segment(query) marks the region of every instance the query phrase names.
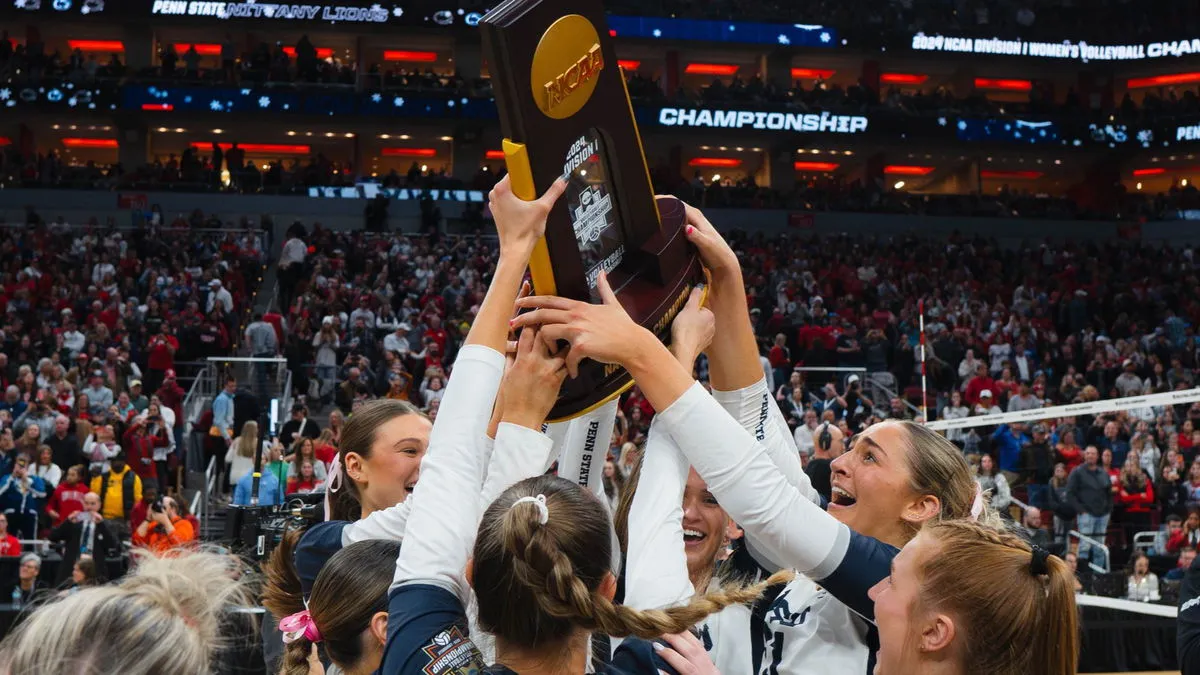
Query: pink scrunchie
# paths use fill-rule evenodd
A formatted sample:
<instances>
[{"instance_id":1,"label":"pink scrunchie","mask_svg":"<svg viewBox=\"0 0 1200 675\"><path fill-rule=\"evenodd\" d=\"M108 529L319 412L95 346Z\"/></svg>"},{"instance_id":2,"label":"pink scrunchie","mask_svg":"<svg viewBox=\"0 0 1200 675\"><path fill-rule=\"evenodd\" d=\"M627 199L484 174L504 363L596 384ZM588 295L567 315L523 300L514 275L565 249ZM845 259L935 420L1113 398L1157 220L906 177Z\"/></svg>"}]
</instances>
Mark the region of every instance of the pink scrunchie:
<instances>
[{"instance_id":1,"label":"pink scrunchie","mask_svg":"<svg viewBox=\"0 0 1200 675\"><path fill-rule=\"evenodd\" d=\"M279 629L283 635L283 643L289 644L303 638L313 643L321 643L322 637L308 610L304 610L284 618L279 623Z\"/></svg>"}]
</instances>

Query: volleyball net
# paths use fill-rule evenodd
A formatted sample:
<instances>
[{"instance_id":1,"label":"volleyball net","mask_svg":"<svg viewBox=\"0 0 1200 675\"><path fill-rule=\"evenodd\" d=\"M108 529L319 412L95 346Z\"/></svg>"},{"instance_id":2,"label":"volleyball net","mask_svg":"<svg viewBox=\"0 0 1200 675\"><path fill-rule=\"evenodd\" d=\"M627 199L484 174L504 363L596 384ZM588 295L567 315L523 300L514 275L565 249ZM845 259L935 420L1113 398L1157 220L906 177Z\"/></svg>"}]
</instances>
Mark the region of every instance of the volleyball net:
<instances>
[{"instance_id":1,"label":"volleyball net","mask_svg":"<svg viewBox=\"0 0 1200 675\"><path fill-rule=\"evenodd\" d=\"M1067 417L1124 411L1142 408L1154 408L1193 403L1200 400L1200 388L1168 392L1070 404L1003 413L975 416L951 420L939 420L926 424L930 429L941 431L1018 423L1029 423Z\"/></svg>"}]
</instances>

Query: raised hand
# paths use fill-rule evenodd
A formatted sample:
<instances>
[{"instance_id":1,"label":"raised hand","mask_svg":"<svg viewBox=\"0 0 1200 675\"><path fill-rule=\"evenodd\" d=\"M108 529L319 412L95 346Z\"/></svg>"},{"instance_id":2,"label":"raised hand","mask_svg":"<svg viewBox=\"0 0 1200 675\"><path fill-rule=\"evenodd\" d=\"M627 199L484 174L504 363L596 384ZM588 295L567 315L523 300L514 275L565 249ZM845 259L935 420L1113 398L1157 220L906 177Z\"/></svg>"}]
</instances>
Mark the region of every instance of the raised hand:
<instances>
[{"instance_id":1,"label":"raised hand","mask_svg":"<svg viewBox=\"0 0 1200 675\"><path fill-rule=\"evenodd\" d=\"M489 205L497 226L501 255L507 252L528 257L536 243L545 233L546 220L553 206L566 189L566 182L560 179L555 181L542 197L533 201L526 201L513 194L509 175L504 177L489 194Z\"/></svg>"},{"instance_id":2,"label":"raised hand","mask_svg":"<svg viewBox=\"0 0 1200 675\"><path fill-rule=\"evenodd\" d=\"M503 407L501 421L539 430L547 415L557 399L559 391L566 375L563 355L552 354L546 341L539 339L536 328L528 327L521 330L516 356L503 380L498 400Z\"/></svg>"},{"instance_id":3,"label":"raised hand","mask_svg":"<svg viewBox=\"0 0 1200 675\"><path fill-rule=\"evenodd\" d=\"M689 241L697 247L704 266L715 276L719 277L725 274L741 272L740 263L734 251L701 211L685 203L686 220L685 233Z\"/></svg>"},{"instance_id":4,"label":"raised hand","mask_svg":"<svg viewBox=\"0 0 1200 675\"><path fill-rule=\"evenodd\" d=\"M691 368L698 355L707 349L711 343L715 332L715 318L711 310L702 306L701 301L704 294L704 286L697 286L692 291L686 306L675 318L671 328L671 351L684 367Z\"/></svg>"},{"instance_id":5,"label":"raised hand","mask_svg":"<svg viewBox=\"0 0 1200 675\"><path fill-rule=\"evenodd\" d=\"M515 329L531 326L541 326L539 337L550 345L562 339L571 345L566 358L566 366L571 378L577 377L580 362L586 357L604 363L625 365L625 359L636 354L637 345L648 335L656 341L648 331L634 323L619 303L608 282L606 274L601 273L596 283L603 304L596 305L554 296L535 296L517 300L519 308L535 310L514 318L511 326Z\"/></svg>"}]
</instances>

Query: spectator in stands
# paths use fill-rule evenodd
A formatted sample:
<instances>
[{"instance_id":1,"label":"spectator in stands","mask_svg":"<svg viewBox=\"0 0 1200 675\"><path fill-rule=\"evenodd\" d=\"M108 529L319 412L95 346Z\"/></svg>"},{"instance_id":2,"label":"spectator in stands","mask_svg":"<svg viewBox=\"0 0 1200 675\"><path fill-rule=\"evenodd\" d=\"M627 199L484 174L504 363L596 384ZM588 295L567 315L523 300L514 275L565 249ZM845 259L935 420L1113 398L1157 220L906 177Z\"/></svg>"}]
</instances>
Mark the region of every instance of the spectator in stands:
<instances>
[{"instance_id":1,"label":"spectator in stands","mask_svg":"<svg viewBox=\"0 0 1200 675\"><path fill-rule=\"evenodd\" d=\"M1200 510L1190 509L1181 529L1170 536L1167 543L1167 550L1172 553L1177 553L1183 548L1196 548L1200 543Z\"/></svg>"},{"instance_id":2,"label":"spectator in stands","mask_svg":"<svg viewBox=\"0 0 1200 675\"><path fill-rule=\"evenodd\" d=\"M122 448L132 469L143 481L154 480L164 484L166 476L159 476L154 458L161 453L160 449L169 448L171 444L165 426L145 417L136 417L130 423L122 439Z\"/></svg>"},{"instance_id":3,"label":"spectator in stands","mask_svg":"<svg viewBox=\"0 0 1200 675\"><path fill-rule=\"evenodd\" d=\"M844 453L846 449L846 440L841 430L837 427L826 422L815 428L811 433L811 442L814 448L812 457L805 468L805 472L811 480L814 488L827 500L831 498L831 463Z\"/></svg>"},{"instance_id":4,"label":"spectator in stands","mask_svg":"<svg viewBox=\"0 0 1200 675\"><path fill-rule=\"evenodd\" d=\"M257 496L259 506L276 505L284 503L284 484L280 477L281 473L276 467L282 465L280 453L280 446L276 444L268 448L264 457L264 469L260 476ZM232 504L242 506L250 506L253 492L253 471L242 476L236 483Z\"/></svg>"},{"instance_id":5,"label":"spectator in stands","mask_svg":"<svg viewBox=\"0 0 1200 675\"><path fill-rule=\"evenodd\" d=\"M8 529L8 518L2 513L0 513L0 557L10 557L20 555L22 550L21 545L17 537L10 533Z\"/></svg>"},{"instance_id":6,"label":"spectator in stands","mask_svg":"<svg viewBox=\"0 0 1200 675\"><path fill-rule=\"evenodd\" d=\"M171 497L162 497L161 506L152 505L145 521L133 532L133 545L146 547L155 553L161 555L173 550L189 546L197 538L192 524L181 515L178 503Z\"/></svg>"},{"instance_id":7,"label":"spectator in stands","mask_svg":"<svg viewBox=\"0 0 1200 675\"><path fill-rule=\"evenodd\" d=\"M1159 556L1167 556L1172 554L1168 549L1168 543L1173 536L1178 532L1182 530L1183 520L1181 516L1176 514L1171 514L1166 517L1164 524L1159 529L1156 534L1152 554Z\"/></svg>"},{"instance_id":8,"label":"spectator in stands","mask_svg":"<svg viewBox=\"0 0 1200 675\"><path fill-rule=\"evenodd\" d=\"M319 383L319 394L322 405L328 404L331 394L337 385L336 377L337 361L337 351L341 345L340 338L336 330L333 317L328 316L323 319L320 330L313 336L312 345L316 350L316 373Z\"/></svg>"},{"instance_id":9,"label":"spectator in stands","mask_svg":"<svg viewBox=\"0 0 1200 675\"><path fill-rule=\"evenodd\" d=\"M1195 548L1185 548L1181 550L1175 566L1163 577L1167 581L1181 581L1194 562L1197 556L1197 552Z\"/></svg>"},{"instance_id":10,"label":"spectator in stands","mask_svg":"<svg viewBox=\"0 0 1200 675\"><path fill-rule=\"evenodd\" d=\"M88 411L90 415L97 415L107 410L114 403L114 392L104 384L106 374L101 370L94 370L89 378L89 386L83 389L81 393L87 396L89 403Z\"/></svg>"},{"instance_id":11,"label":"spectator in stands","mask_svg":"<svg viewBox=\"0 0 1200 675\"><path fill-rule=\"evenodd\" d=\"M1119 423L1111 418L1103 423L1103 437L1096 440L1096 444L1099 449L1111 451L1112 455L1112 464L1117 467L1123 466L1125 458L1129 451L1130 446L1127 440L1127 436L1123 431ZM1097 421L1104 420L1107 416L1100 416Z\"/></svg>"},{"instance_id":12,"label":"spectator in stands","mask_svg":"<svg viewBox=\"0 0 1200 675\"><path fill-rule=\"evenodd\" d=\"M336 402L340 410L347 415L352 413L354 402L371 395L370 388L362 377L362 372L359 366L353 366L348 369L346 379L337 387ZM361 363L362 356L353 357L356 363Z\"/></svg>"},{"instance_id":13,"label":"spectator in stands","mask_svg":"<svg viewBox=\"0 0 1200 675\"><path fill-rule=\"evenodd\" d=\"M1030 507L1025 509L1020 530L1024 538L1032 544L1051 551L1056 547L1051 535L1043 526L1042 513L1038 507Z\"/></svg>"},{"instance_id":14,"label":"spectator in stands","mask_svg":"<svg viewBox=\"0 0 1200 675\"><path fill-rule=\"evenodd\" d=\"M293 443L290 456L285 457L289 464L286 477L289 481L298 477L303 461L311 461L314 465L314 472L317 478L323 481L327 476L327 463L321 460L317 453L315 441L302 437ZM336 448L333 453L336 454Z\"/></svg>"},{"instance_id":15,"label":"spectator in stands","mask_svg":"<svg viewBox=\"0 0 1200 675\"><path fill-rule=\"evenodd\" d=\"M1143 602L1156 602L1160 600L1158 576L1149 570L1149 558L1143 553L1139 551L1134 553L1130 561L1130 570L1128 578L1126 597L1129 600Z\"/></svg>"},{"instance_id":16,"label":"spectator in stands","mask_svg":"<svg viewBox=\"0 0 1200 675\"><path fill-rule=\"evenodd\" d=\"M1047 507L1046 493L1049 481L1053 474L1053 468L1056 461L1055 451L1050 446L1046 424L1038 423L1032 427L1033 438L1022 450L1023 466L1021 479L1027 487L1029 503L1040 508Z\"/></svg>"},{"instance_id":17,"label":"spectator in stands","mask_svg":"<svg viewBox=\"0 0 1200 675\"><path fill-rule=\"evenodd\" d=\"M1077 554L1071 551L1067 551L1064 557L1064 561L1075 578L1074 589L1076 593L1085 593L1089 591L1091 578L1090 575L1086 569L1082 570L1078 568L1078 558ZM1084 582L1085 580L1089 582L1085 586Z\"/></svg>"},{"instance_id":18,"label":"spectator in stands","mask_svg":"<svg viewBox=\"0 0 1200 675\"><path fill-rule=\"evenodd\" d=\"M83 500L84 508L51 531L49 541L65 544L55 585L61 585L69 575L72 567L84 557L90 557L96 565L96 573L101 580L107 577L107 558L110 551L120 551L120 542L106 524L100 512L100 497L94 493L87 493Z\"/></svg>"},{"instance_id":19,"label":"spectator in stands","mask_svg":"<svg viewBox=\"0 0 1200 675\"><path fill-rule=\"evenodd\" d=\"M279 441L285 447L290 447L293 443L297 436L314 439L320 435L320 425L314 422L308 418L308 408L302 403L294 403L291 410L291 419L282 426L279 435Z\"/></svg>"},{"instance_id":20,"label":"spectator in stands","mask_svg":"<svg viewBox=\"0 0 1200 675\"><path fill-rule=\"evenodd\" d=\"M134 506L130 514L130 527L135 530L146 520L151 505L158 501L160 496L159 487L157 483L153 481L145 481L143 485L142 497Z\"/></svg>"},{"instance_id":21,"label":"spectator in stands","mask_svg":"<svg viewBox=\"0 0 1200 675\"><path fill-rule=\"evenodd\" d=\"M83 510L83 497L90 492L88 487L83 481L83 465L76 465L68 468L65 475L65 479L56 487L46 506L46 512L50 519L52 527L57 527L77 513Z\"/></svg>"},{"instance_id":22,"label":"spectator in stands","mask_svg":"<svg viewBox=\"0 0 1200 675\"><path fill-rule=\"evenodd\" d=\"M179 341L174 334L174 328L170 322L162 322L159 331L151 336L148 345L148 367L145 385L146 390L152 392L158 392L168 372L173 372L174 366L174 358L180 347Z\"/></svg>"},{"instance_id":23,"label":"spectator in stands","mask_svg":"<svg viewBox=\"0 0 1200 675\"><path fill-rule=\"evenodd\" d=\"M1066 467L1068 474L1078 466L1083 463L1083 449L1076 443L1076 436L1074 431L1068 430L1061 435L1061 440L1056 446L1056 453L1058 461L1063 463Z\"/></svg>"},{"instance_id":24,"label":"spectator in stands","mask_svg":"<svg viewBox=\"0 0 1200 675\"><path fill-rule=\"evenodd\" d=\"M819 425L816 412L810 408L804 412L803 423L796 427L793 435L800 455L803 457L810 457L814 454L815 442L813 434Z\"/></svg>"},{"instance_id":25,"label":"spectator in stands","mask_svg":"<svg viewBox=\"0 0 1200 675\"><path fill-rule=\"evenodd\" d=\"M1015 422L1014 423L1001 425L996 429L992 436L993 445L999 457L1000 468L1011 483L1017 481L1021 476L1023 449L1032 439L1025 432L1025 424Z\"/></svg>"},{"instance_id":26,"label":"spectator in stands","mask_svg":"<svg viewBox=\"0 0 1200 675\"><path fill-rule=\"evenodd\" d=\"M122 452L111 458L111 467L91 480L91 491L100 497L101 514L112 532L122 539L129 537L130 529L128 520L136 502L142 499L142 482L140 477L126 465L126 455Z\"/></svg>"},{"instance_id":27,"label":"spectator in stands","mask_svg":"<svg viewBox=\"0 0 1200 675\"><path fill-rule=\"evenodd\" d=\"M1155 487L1155 494L1163 514L1173 514L1181 518L1187 512L1188 490L1181 480L1177 469L1165 461L1161 470L1162 475Z\"/></svg>"},{"instance_id":28,"label":"spectator in stands","mask_svg":"<svg viewBox=\"0 0 1200 675\"><path fill-rule=\"evenodd\" d=\"M12 471L0 484L0 508L9 519L11 529L19 536L26 539L36 539L38 519L49 493L44 482L30 471L28 458L21 456L15 460Z\"/></svg>"},{"instance_id":29,"label":"spectator in stands","mask_svg":"<svg viewBox=\"0 0 1200 675\"><path fill-rule=\"evenodd\" d=\"M976 468L976 481L979 485L982 492L988 497L990 506L1002 516L1008 516L1008 508L1012 502L1012 497L1010 487L1004 473L997 470L995 463L989 454L980 455L980 460Z\"/></svg>"},{"instance_id":30,"label":"spectator in stands","mask_svg":"<svg viewBox=\"0 0 1200 675\"><path fill-rule=\"evenodd\" d=\"M53 450L47 445L43 445L39 447L36 459L32 466L34 475L42 480L46 488L49 492L53 492L57 487L62 477L62 471L52 460Z\"/></svg>"},{"instance_id":31,"label":"spectator in stands","mask_svg":"<svg viewBox=\"0 0 1200 675\"><path fill-rule=\"evenodd\" d=\"M300 461L300 467L296 475L289 478L287 486L286 494L290 495L295 494L306 494L324 491L324 480L317 477L314 468L315 462L310 459L305 459Z\"/></svg>"},{"instance_id":32,"label":"spectator in stands","mask_svg":"<svg viewBox=\"0 0 1200 675\"><path fill-rule=\"evenodd\" d=\"M1095 446L1088 446L1084 453L1084 463L1070 473L1067 483L1067 497L1078 518L1078 529L1084 536L1101 543L1106 539L1107 529L1113 506L1113 485L1107 473L1099 464L1099 452ZM1103 566L1104 551L1086 541L1080 541L1079 555L1085 557L1092 563Z\"/></svg>"},{"instance_id":33,"label":"spectator in stands","mask_svg":"<svg viewBox=\"0 0 1200 675\"><path fill-rule=\"evenodd\" d=\"M48 587L39 577L42 565L42 558L36 553L30 552L21 555L17 578L9 583L4 588L0 588L0 593L5 598L16 597L19 590L20 606L25 607L39 600Z\"/></svg>"},{"instance_id":34,"label":"spectator in stands","mask_svg":"<svg viewBox=\"0 0 1200 675\"><path fill-rule=\"evenodd\" d=\"M269 443L264 439L260 440L258 434L258 423L252 420L244 423L240 434L231 444L224 460L227 465L228 474L230 483L236 485L245 474L253 472L255 455L261 442L265 458Z\"/></svg>"}]
</instances>

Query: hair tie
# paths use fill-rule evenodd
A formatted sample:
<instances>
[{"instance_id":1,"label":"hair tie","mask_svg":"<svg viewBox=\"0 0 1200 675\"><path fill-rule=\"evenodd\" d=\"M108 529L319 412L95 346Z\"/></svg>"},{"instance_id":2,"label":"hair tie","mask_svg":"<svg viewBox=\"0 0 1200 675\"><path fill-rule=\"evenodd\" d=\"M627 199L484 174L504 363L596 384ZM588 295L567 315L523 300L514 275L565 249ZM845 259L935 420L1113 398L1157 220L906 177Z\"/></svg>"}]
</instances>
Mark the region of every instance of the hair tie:
<instances>
[{"instance_id":1,"label":"hair tie","mask_svg":"<svg viewBox=\"0 0 1200 675\"><path fill-rule=\"evenodd\" d=\"M1047 562L1050 555L1049 551L1037 545L1032 545L1032 556L1030 568L1031 573L1035 576L1041 576L1049 574Z\"/></svg>"},{"instance_id":2,"label":"hair tie","mask_svg":"<svg viewBox=\"0 0 1200 675\"><path fill-rule=\"evenodd\" d=\"M331 519L331 496L339 491L342 485L343 472L340 459L340 453L336 453L331 464L328 473L326 483L326 489L324 498L325 518L327 520Z\"/></svg>"},{"instance_id":3,"label":"hair tie","mask_svg":"<svg viewBox=\"0 0 1200 675\"><path fill-rule=\"evenodd\" d=\"M544 494L539 494L535 497L531 496L522 497L513 503L512 508L524 503L532 503L537 509L539 513L539 524L544 525L548 524L549 514L549 510L546 502L546 498Z\"/></svg>"},{"instance_id":4,"label":"hair tie","mask_svg":"<svg viewBox=\"0 0 1200 675\"><path fill-rule=\"evenodd\" d=\"M322 642L322 637L311 616L310 612L306 609L286 617L279 622L279 629L283 634L282 639L285 644L289 644L302 638L314 643Z\"/></svg>"},{"instance_id":5,"label":"hair tie","mask_svg":"<svg viewBox=\"0 0 1200 675\"><path fill-rule=\"evenodd\" d=\"M976 489L974 498L970 512L970 519L977 523L984 510L984 503L982 487L980 483L976 482Z\"/></svg>"}]
</instances>

